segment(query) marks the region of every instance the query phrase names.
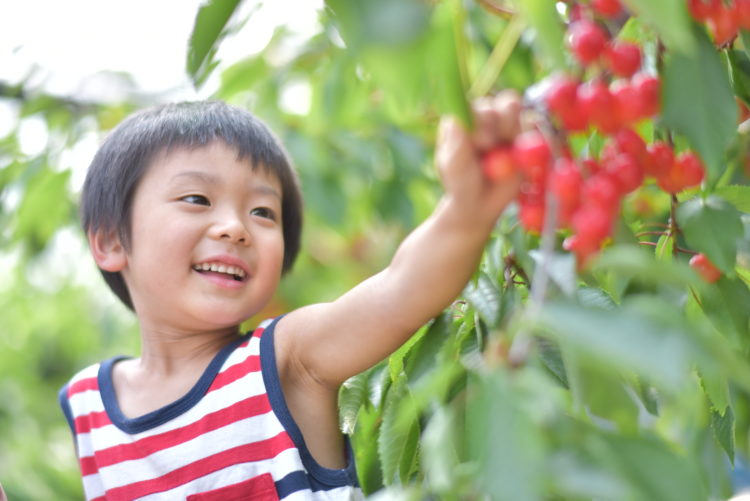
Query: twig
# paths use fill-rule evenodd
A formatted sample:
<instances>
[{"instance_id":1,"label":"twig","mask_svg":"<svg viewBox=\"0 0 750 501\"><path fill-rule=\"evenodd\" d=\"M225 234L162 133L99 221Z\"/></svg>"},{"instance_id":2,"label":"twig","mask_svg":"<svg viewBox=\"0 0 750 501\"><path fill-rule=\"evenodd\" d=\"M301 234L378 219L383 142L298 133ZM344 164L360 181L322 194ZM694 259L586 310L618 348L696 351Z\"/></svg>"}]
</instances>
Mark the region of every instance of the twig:
<instances>
[{"instance_id":1,"label":"twig","mask_svg":"<svg viewBox=\"0 0 750 501\"><path fill-rule=\"evenodd\" d=\"M543 223L540 246L541 256L534 270L529 300L526 309L523 314L528 318L537 318L541 312L547 293L550 275L548 268L553 256L555 244L555 237L557 224L558 200L552 190L547 190L545 197L545 215ZM522 329L515 336L508 353L508 361L512 367L518 367L523 364L531 351L534 337L527 329ZM562 157L562 151L554 136L555 132L548 120L541 120L538 125L538 129L544 137L547 143L551 145L553 161Z\"/></svg>"},{"instance_id":2,"label":"twig","mask_svg":"<svg viewBox=\"0 0 750 501\"><path fill-rule=\"evenodd\" d=\"M483 96L487 94L498 77L511 54L525 26L525 22L521 16L513 16L505 28L487 60L482 67L480 73L472 84L468 92L470 98L474 98Z\"/></svg>"}]
</instances>

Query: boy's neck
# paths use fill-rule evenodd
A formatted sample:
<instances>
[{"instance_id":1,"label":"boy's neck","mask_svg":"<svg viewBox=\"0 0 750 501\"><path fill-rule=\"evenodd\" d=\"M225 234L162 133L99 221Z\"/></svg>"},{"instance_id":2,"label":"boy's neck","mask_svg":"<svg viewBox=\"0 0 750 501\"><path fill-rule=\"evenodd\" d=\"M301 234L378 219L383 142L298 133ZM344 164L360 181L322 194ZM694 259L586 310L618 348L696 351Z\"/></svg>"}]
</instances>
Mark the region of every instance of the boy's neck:
<instances>
[{"instance_id":1,"label":"boy's neck","mask_svg":"<svg viewBox=\"0 0 750 501\"><path fill-rule=\"evenodd\" d=\"M189 333L179 332L157 329L150 329L146 326L141 326L141 356L136 362L140 369L151 375L158 375L162 377L168 377L187 372L194 372L200 368L200 373L219 351L238 337L239 330L237 326L213 332Z\"/></svg>"}]
</instances>

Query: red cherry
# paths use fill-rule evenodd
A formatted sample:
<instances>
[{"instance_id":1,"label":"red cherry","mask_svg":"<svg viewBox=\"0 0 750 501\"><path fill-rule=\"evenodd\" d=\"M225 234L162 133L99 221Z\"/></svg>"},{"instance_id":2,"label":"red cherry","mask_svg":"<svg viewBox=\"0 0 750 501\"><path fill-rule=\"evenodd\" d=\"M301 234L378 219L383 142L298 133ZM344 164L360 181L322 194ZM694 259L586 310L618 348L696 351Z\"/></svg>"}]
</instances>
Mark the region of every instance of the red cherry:
<instances>
[{"instance_id":1,"label":"red cherry","mask_svg":"<svg viewBox=\"0 0 750 501\"><path fill-rule=\"evenodd\" d=\"M647 175L654 177L660 177L666 174L671 168L674 163L674 153L672 148L666 143L659 141L657 141L647 146L648 156L648 160L643 164Z\"/></svg>"},{"instance_id":2,"label":"red cherry","mask_svg":"<svg viewBox=\"0 0 750 501\"><path fill-rule=\"evenodd\" d=\"M684 189L684 183L682 177L673 164L668 171L662 173L656 177L657 185L664 191L671 194L676 194Z\"/></svg>"},{"instance_id":3,"label":"red cherry","mask_svg":"<svg viewBox=\"0 0 750 501\"><path fill-rule=\"evenodd\" d=\"M738 31L738 20L736 16L734 8L720 4L720 8L716 9L707 21L710 30L714 39L714 43L718 46L722 46L731 43L737 35Z\"/></svg>"},{"instance_id":4,"label":"red cherry","mask_svg":"<svg viewBox=\"0 0 750 501\"><path fill-rule=\"evenodd\" d=\"M640 68L642 55L640 47L636 44L627 42L617 42L608 45L605 49L604 54L604 59L609 69L616 75L623 77L630 77L636 73Z\"/></svg>"},{"instance_id":5,"label":"red cherry","mask_svg":"<svg viewBox=\"0 0 750 501\"><path fill-rule=\"evenodd\" d=\"M561 210L571 210L578 206L580 199L581 190L583 183L583 177L577 165L573 160L565 159L560 159L556 163L549 180L550 188L557 197L561 206Z\"/></svg>"},{"instance_id":6,"label":"red cherry","mask_svg":"<svg viewBox=\"0 0 750 501\"><path fill-rule=\"evenodd\" d=\"M602 171L603 170L600 164L595 160L590 158L586 158L581 161L583 170L588 176L592 176Z\"/></svg>"},{"instance_id":7,"label":"red cherry","mask_svg":"<svg viewBox=\"0 0 750 501\"><path fill-rule=\"evenodd\" d=\"M559 116L564 129L570 132L583 132L587 130L589 126L589 118L584 107L579 105L580 106L567 110Z\"/></svg>"},{"instance_id":8,"label":"red cherry","mask_svg":"<svg viewBox=\"0 0 750 501\"><path fill-rule=\"evenodd\" d=\"M645 111L641 108L640 95L636 89L626 80L615 80L610 85L610 92L613 98L615 105L615 112L620 123L624 125L634 124L645 116Z\"/></svg>"},{"instance_id":9,"label":"red cherry","mask_svg":"<svg viewBox=\"0 0 750 501\"><path fill-rule=\"evenodd\" d=\"M578 86L577 82L566 77L556 77L552 83L546 95L545 101L549 110L555 114L559 115L568 110L575 108L577 103L576 96Z\"/></svg>"},{"instance_id":10,"label":"red cherry","mask_svg":"<svg viewBox=\"0 0 750 501\"><path fill-rule=\"evenodd\" d=\"M574 234L564 240L562 245L564 249L575 254L576 255L577 267L580 270L585 268L590 261L599 251L599 246L587 247L583 245L578 235Z\"/></svg>"},{"instance_id":11,"label":"red cherry","mask_svg":"<svg viewBox=\"0 0 750 501\"><path fill-rule=\"evenodd\" d=\"M646 163L647 158L647 147L645 142L638 133L628 128L622 128L615 134L615 143L620 151L630 155L640 164Z\"/></svg>"},{"instance_id":12,"label":"red cherry","mask_svg":"<svg viewBox=\"0 0 750 501\"><path fill-rule=\"evenodd\" d=\"M577 240L578 246L583 249L589 249L600 248L605 239L610 235L613 225L613 215L597 205L584 205L577 210L573 216L572 221L573 230L577 236Z\"/></svg>"},{"instance_id":13,"label":"red cherry","mask_svg":"<svg viewBox=\"0 0 750 501\"><path fill-rule=\"evenodd\" d=\"M703 22L707 21L714 13L717 10L721 7L721 0L688 0L688 8L691 15L696 21Z\"/></svg>"},{"instance_id":14,"label":"red cherry","mask_svg":"<svg viewBox=\"0 0 750 501\"><path fill-rule=\"evenodd\" d=\"M618 118L615 112L615 102L606 83L600 80L594 80L586 83L580 86L577 94L581 109L588 117L590 122L605 133L613 133L619 126Z\"/></svg>"},{"instance_id":15,"label":"red cherry","mask_svg":"<svg viewBox=\"0 0 750 501\"><path fill-rule=\"evenodd\" d=\"M545 214L544 204L538 203L519 203L519 220L521 225L527 232L534 233L541 233L543 226Z\"/></svg>"},{"instance_id":16,"label":"red cherry","mask_svg":"<svg viewBox=\"0 0 750 501\"><path fill-rule=\"evenodd\" d=\"M496 147L484 154L481 158L481 164L482 170L486 178L493 182L503 181L511 179L517 171L513 158L511 147Z\"/></svg>"},{"instance_id":17,"label":"red cherry","mask_svg":"<svg viewBox=\"0 0 750 501\"><path fill-rule=\"evenodd\" d=\"M739 27L746 30L750 30L750 0L734 0L735 14Z\"/></svg>"},{"instance_id":18,"label":"red cherry","mask_svg":"<svg viewBox=\"0 0 750 501\"><path fill-rule=\"evenodd\" d=\"M623 11L622 5L619 0L592 0L591 5L595 12L601 16L605 18L615 18L619 16Z\"/></svg>"},{"instance_id":19,"label":"red cherry","mask_svg":"<svg viewBox=\"0 0 750 501\"><path fill-rule=\"evenodd\" d=\"M707 283L716 283L721 277L722 273L703 253L698 253L689 260L689 266L695 270Z\"/></svg>"},{"instance_id":20,"label":"red cherry","mask_svg":"<svg viewBox=\"0 0 750 501\"><path fill-rule=\"evenodd\" d=\"M640 187L644 180L644 171L639 162L631 155L627 153L621 153L605 166L606 168L618 186L620 194L623 195L630 193Z\"/></svg>"},{"instance_id":21,"label":"red cherry","mask_svg":"<svg viewBox=\"0 0 750 501\"><path fill-rule=\"evenodd\" d=\"M697 186L701 183L705 175L705 169L699 157L694 153L689 151L685 151L676 157L670 169L657 177L657 183L660 188L668 193L675 194L680 192L685 189Z\"/></svg>"},{"instance_id":22,"label":"red cherry","mask_svg":"<svg viewBox=\"0 0 750 501\"><path fill-rule=\"evenodd\" d=\"M535 182L525 181L521 184L518 195L518 202L522 205L526 204L531 205L538 204L536 205L544 204L545 200L546 179L541 182Z\"/></svg>"},{"instance_id":23,"label":"red cherry","mask_svg":"<svg viewBox=\"0 0 750 501\"><path fill-rule=\"evenodd\" d=\"M680 153L675 160L675 168L679 169L683 180L684 188L689 188L697 186L702 182L705 176L705 169L701 160L696 154L690 151L685 151Z\"/></svg>"},{"instance_id":24,"label":"red cherry","mask_svg":"<svg viewBox=\"0 0 750 501\"><path fill-rule=\"evenodd\" d=\"M632 79L631 83L638 95L638 101L637 105L643 112L643 118L651 117L659 113L660 109L660 80L656 77L643 73L638 73Z\"/></svg>"},{"instance_id":25,"label":"red cherry","mask_svg":"<svg viewBox=\"0 0 750 501\"><path fill-rule=\"evenodd\" d=\"M620 201L620 195L617 183L613 180L609 174L603 171L588 178L584 183L582 190L582 200L589 204L596 205L611 213L618 212Z\"/></svg>"},{"instance_id":26,"label":"red cherry","mask_svg":"<svg viewBox=\"0 0 750 501\"><path fill-rule=\"evenodd\" d=\"M552 157L550 147L543 135L539 131L531 130L517 136L513 144L513 155L516 163L526 178L532 180L536 180L546 176Z\"/></svg>"},{"instance_id":27,"label":"red cherry","mask_svg":"<svg viewBox=\"0 0 750 501\"><path fill-rule=\"evenodd\" d=\"M579 20L585 18L587 14L586 10L582 4L578 3L574 3L573 5L569 5L569 13L568 17L570 22L574 22Z\"/></svg>"},{"instance_id":28,"label":"red cherry","mask_svg":"<svg viewBox=\"0 0 750 501\"><path fill-rule=\"evenodd\" d=\"M568 31L568 42L574 55L582 65L587 66L597 60L600 56L609 38L607 33L596 23L587 19L581 19L570 24Z\"/></svg>"}]
</instances>

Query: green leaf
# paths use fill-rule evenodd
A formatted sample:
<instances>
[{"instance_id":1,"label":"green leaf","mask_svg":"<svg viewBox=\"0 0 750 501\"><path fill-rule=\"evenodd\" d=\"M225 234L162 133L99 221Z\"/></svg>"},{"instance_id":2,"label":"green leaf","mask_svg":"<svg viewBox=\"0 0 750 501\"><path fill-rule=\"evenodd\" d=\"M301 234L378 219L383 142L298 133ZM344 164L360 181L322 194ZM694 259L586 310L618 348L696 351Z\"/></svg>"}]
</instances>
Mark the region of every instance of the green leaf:
<instances>
[{"instance_id":1,"label":"green leaf","mask_svg":"<svg viewBox=\"0 0 750 501\"><path fill-rule=\"evenodd\" d=\"M493 281L486 273L482 272L476 281L472 281L464 290L463 295L471 306L475 308L489 328L493 328L497 326L500 320L501 300L501 293Z\"/></svg>"},{"instance_id":2,"label":"green leaf","mask_svg":"<svg viewBox=\"0 0 750 501\"><path fill-rule=\"evenodd\" d=\"M200 8L197 14L192 33L189 40L186 68L197 87L202 83L216 65L213 59L228 22L242 0L208 0Z\"/></svg>"},{"instance_id":3,"label":"green leaf","mask_svg":"<svg viewBox=\"0 0 750 501\"><path fill-rule=\"evenodd\" d=\"M458 450L459 446L457 434L458 426L458 418L453 407L447 406L439 406L435 411L426 425L422 440L422 453L421 458L427 484L437 493L450 491L455 487L458 471L459 459Z\"/></svg>"},{"instance_id":4,"label":"green leaf","mask_svg":"<svg viewBox=\"0 0 750 501\"><path fill-rule=\"evenodd\" d=\"M731 406L727 406L722 413L714 408L711 413L711 424L716 438L719 443L726 452L731 462L734 463L735 439L735 418L733 410Z\"/></svg>"},{"instance_id":5,"label":"green leaf","mask_svg":"<svg viewBox=\"0 0 750 501\"><path fill-rule=\"evenodd\" d=\"M354 2L347 0L326 0L326 4L333 13L338 23L342 36L350 48L358 50L365 46L371 45L389 47L397 47L410 44L421 38L429 26L430 9L426 3L414 0L362 0Z\"/></svg>"},{"instance_id":6,"label":"green leaf","mask_svg":"<svg viewBox=\"0 0 750 501\"><path fill-rule=\"evenodd\" d=\"M408 354L404 365L404 369L410 385L419 385L420 380L429 376L436 369L438 356L442 347L446 342L450 334L451 322L450 313L444 313L435 319L423 335L418 340Z\"/></svg>"},{"instance_id":7,"label":"green leaf","mask_svg":"<svg viewBox=\"0 0 750 501\"><path fill-rule=\"evenodd\" d=\"M736 95L746 103L750 103L750 59L744 51L729 49L725 52L728 59L732 86Z\"/></svg>"},{"instance_id":8,"label":"green leaf","mask_svg":"<svg viewBox=\"0 0 750 501\"><path fill-rule=\"evenodd\" d=\"M632 433L637 430L638 425L639 409L633 399L622 378L610 370L594 370L584 368L580 374L581 394L588 410L593 414L605 419L614 424L623 432Z\"/></svg>"},{"instance_id":9,"label":"green leaf","mask_svg":"<svg viewBox=\"0 0 750 501\"><path fill-rule=\"evenodd\" d=\"M529 25L533 28L537 45L546 61L553 68L560 69L565 67L566 62L563 25L557 12L555 3L548 0L524 0L514 3L519 11L526 19Z\"/></svg>"},{"instance_id":10,"label":"green leaf","mask_svg":"<svg viewBox=\"0 0 750 501\"><path fill-rule=\"evenodd\" d=\"M463 59L465 50L461 50L464 34L464 26L460 23L465 17L462 2L458 1L440 3L436 6L431 25L433 36L429 47L428 60L432 63L428 73L438 75L434 81L438 109L441 114L455 115L469 128L472 124L472 115L467 98L469 85L465 67L466 63Z\"/></svg>"},{"instance_id":11,"label":"green leaf","mask_svg":"<svg viewBox=\"0 0 750 501\"><path fill-rule=\"evenodd\" d=\"M674 247L674 238L670 235L664 234L659 237L655 250L655 256L660 260L670 261L673 259Z\"/></svg>"},{"instance_id":12,"label":"green leaf","mask_svg":"<svg viewBox=\"0 0 750 501\"><path fill-rule=\"evenodd\" d=\"M347 434L354 433L358 415L361 407L367 403L369 372L363 372L349 379L343 383L339 392L339 409L340 423L342 431Z\"/></svg>"},{"instance_id":13,"label":"green leaf","mask_svg":"<svg viewBox=\"0 0 750 501\"><path fill-rule=\"evenodd\" d=\"M701 374L701 383L707 396L710 399L712 408L723 412L730 404L730 396L728 383L725 374L719 373L715 373L711 374Z\"/></svg>"},{"instance_id":14,"label":"green leaf","mask_svg":"<svg viewBox=\"0 0 750 501\"><path fill-rule=\"evenodd\" d=\"M750 186L740 185L732 185L728 186L723 186L716 189L714 193L729 202L738 210L746 213L750 213Z\"/></svg>"},{"instance_id":15,"label":"green leaf","mask_svg":"<svg viewBox=\"0 0 750 501\"><path fill-rule=\"evenodd\" d=\"M653 253L638 247L623 245L607 248L594 263L594 270L603 272L607 271L639 280L644 283L659 285L672 285L682 287L691 285L700 286L700 281L690 269L682 263L671 261L657 260Z\"/></svg>"},{"instance_id":16,"label":"green leaf","mask_svg":"<svg viewBox=\"0 0 750 501\"><path fill-rule=\"evenodd\" d=\"M581 362L585 361L594 368L632 372L667 389L677 389L683 384L698 351L688 336L674 326L667 326L649 319L641 312L622 310L607 311L585 308L571 303L551 302L545 305L539 319L539 326L560 343L564 351L571 350Z\"/></svg>"},{"instance_id":17,"label":"green leaf","mask_svg":"<svg viewBox=\"0 0 750 501\"><path fill-rule=\"evenodd\" d=\"M609 449L607 456L601 459L616 469L640 495L633 499L669 501L705 501L708 497L697 465L693 459L675 450L657 439L614 435L610 434L604 437Z\"/></svg>"},{"instance_id":18,"label":"green leaf","mask_svg":"<svg viewBox=\"0 0 750 501\"><path fill-rule=\"evenodd\" d=\"M641 19L652 26L659 34L669 49L691 54L695 47L695 41L691 33L689 16L683 0L624 0L630 11L634 13Z\"/></svg>"},{"instance_id":19,"label":"green leaf","mask_svg":"<svg viewBox=\"0 0 750 501\"><path fill-rule=\"evenodd\" d=\"M548 262L543 263L543 253L537 249L529 253L537 266L545 265L548 276L567 296L575 295L576 285L575 257L570 253L554 253L549 256Z\"/></svg>"},{"instance_id":20,"label":"green leaf","mask_svg":"<svg viewBox=\"0 0 750 501\"><path fill-rule=\"evenodd\" d=\"M411 463L416 452L416 441L412 435L415 433L414 429L417 425L416 416L409 402L408 390L403 377L392 385L386 398L382 415L382 422L378 439L378 451L385 484L389 485L401 478L398 476L403 469L402 463ZM418 437L418 427L416 431ZM405 418L404 413L408 414Z\"/></svg>"},{"instance_id":21,"label":"green leaf","mask_svg":"<svg viewBox=\"0 0 750 501\"><path fill-rule=\"evenodd\" d=\"M470 399L467 405L467 429L469 444L469 456L475 460L475 466L478 470L476 480L480 488L493 499L502 500L522 500L532 501L542 499L541 491L542 483L539 474L544 456L544 445L532 419L520 405L520 390L513 386L506 373L497 371L480 377L473 387Z\"/></svg>"},{"instance_id":22,"label":"green leaf","mask_svg":"<svg viewBox=\"0 0 750 501\"><path fill-rule=\"evenodd\" d=\"M257 82L267 76L269 71L268 63L261 57L253 56L233 64L221 73L221 85L217 95L222 99L230 99L237 94L245 91L252 90Z\"/></svg>"},{"instance_id":23,"label":"green leaf","mask_svg":"<svg viewBox=\"0 0 750 501\"><path fill-rule=\"evenodd\" d=\"M701 155L709 170L711 178L716 179L721 175L723 156L736 131L737 110L732 89L726 70L717 53L714 46L704 33L696 31L697 50L689 54L684 52L675 52L666 60L662 81L663 119L666 126L684 135L696 151ZM649 2L655 5L662 2Z\"/></svg>"},{"instance_id":24,"label":"green leaf","mask_svg":"<svg viewBox=\"0 0 750 501\"><path fill-rule=\"evenodd\" d=\"M570 387L562 353L558 345L552 340L545 338L539 338L536 342L537 349L539 353L539 357L545 365L560 382L566 388Z\"/></svg>"},{"instance_id":25,"label":"green leaf","mask_svg":"<svg viewBox=\"0 0 750 501\"><path fill-rule=\"evenodd\" d=\"M677 220L689 245L694 249L704 253L719 269L728 274L733 274L737 251L737 241L743 236L744 231L739 212L720 197L714 195L707 198L695 198L680 205L677 210Z\"/></svg>"}]
</instances>

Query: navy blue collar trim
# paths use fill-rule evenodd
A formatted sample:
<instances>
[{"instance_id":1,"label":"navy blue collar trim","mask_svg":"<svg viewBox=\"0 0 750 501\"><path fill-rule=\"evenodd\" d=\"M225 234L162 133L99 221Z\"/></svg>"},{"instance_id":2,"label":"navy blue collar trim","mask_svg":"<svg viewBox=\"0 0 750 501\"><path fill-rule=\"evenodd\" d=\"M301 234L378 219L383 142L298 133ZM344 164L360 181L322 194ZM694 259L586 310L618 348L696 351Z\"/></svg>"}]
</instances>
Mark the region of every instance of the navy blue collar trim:
<instances>
[{"instance_id":1,"label":"navy blue collar trim","mask_svg":"<svg viewBox=\"0 0 750 501\"><path fill-rule=\"evenodd\" d=\"M122 412L117 400L112 379L112 370L115 363L130 357L119 356L108 359L101 363L98 373L98 383L105 410L113 424L122 431L131 434L143 432L165 423L184 413L198 403L205 394L229 355L243 342L252 335L248 333L221 349L214 357L198 381L187 393L172 403L141 416L134 418L128 418Z\"/></svg>"}]
</instances>

